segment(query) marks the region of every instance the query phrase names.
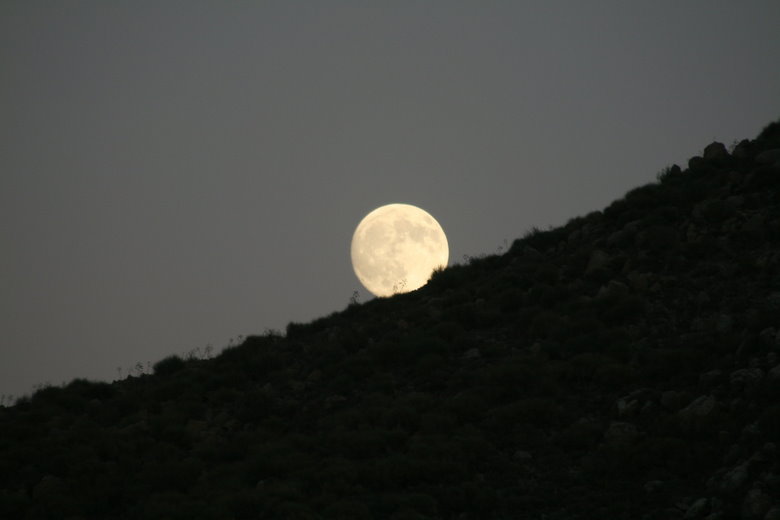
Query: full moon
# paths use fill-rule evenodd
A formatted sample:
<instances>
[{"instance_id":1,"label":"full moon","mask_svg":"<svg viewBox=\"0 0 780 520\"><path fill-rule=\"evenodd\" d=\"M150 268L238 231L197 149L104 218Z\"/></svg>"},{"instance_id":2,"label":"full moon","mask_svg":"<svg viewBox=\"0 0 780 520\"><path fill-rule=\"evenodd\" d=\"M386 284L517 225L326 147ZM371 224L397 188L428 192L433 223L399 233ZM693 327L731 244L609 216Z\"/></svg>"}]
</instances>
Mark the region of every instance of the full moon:
<instances>
[{"instance_id":1,"label":"full moon","mask_svg":"<svg viewBox=\"0 0 780 520\"><path fill-rule=\"evenodd\" d=\"M447 239L441 226L429 213L417 207L406 204L390 204L375 209L363 218L354 232L351 244L351 257L353 268L359 281L373 294L381 297L416 290L427 283L435 269L447 266L449 251Z\"/></svg>"}]
</instances>

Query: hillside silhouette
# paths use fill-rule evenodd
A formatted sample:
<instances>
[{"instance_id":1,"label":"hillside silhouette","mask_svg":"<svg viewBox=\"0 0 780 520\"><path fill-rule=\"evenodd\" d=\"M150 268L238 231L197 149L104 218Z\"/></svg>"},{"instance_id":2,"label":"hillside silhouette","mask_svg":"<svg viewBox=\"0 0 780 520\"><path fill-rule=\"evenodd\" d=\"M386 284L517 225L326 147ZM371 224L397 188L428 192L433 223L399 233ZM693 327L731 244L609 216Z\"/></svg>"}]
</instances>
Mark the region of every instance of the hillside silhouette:
<instances>
[{"instance_id":1,"label":"hillside silhouette","mask_svg":"<svg viewBox=\"0 0 780 520\"><path fill-rule=\"evenodd\" d=\"M658 182L636 188L606 207L551 230L529 232L501 255L486 256L436 272L428 285L414 292L357 304L307 324L290 323L285 332L249 337L212 359L163 358L151 374L132 376L110 384L77 379L64 387L46 387L0 411L0 519L377 519L414 520L453 519L780 519L780 214L780 121L768 125L758 137L732 146L711 143L683 169L675 164L659 174Z\"/></svg>"}]
</instances>

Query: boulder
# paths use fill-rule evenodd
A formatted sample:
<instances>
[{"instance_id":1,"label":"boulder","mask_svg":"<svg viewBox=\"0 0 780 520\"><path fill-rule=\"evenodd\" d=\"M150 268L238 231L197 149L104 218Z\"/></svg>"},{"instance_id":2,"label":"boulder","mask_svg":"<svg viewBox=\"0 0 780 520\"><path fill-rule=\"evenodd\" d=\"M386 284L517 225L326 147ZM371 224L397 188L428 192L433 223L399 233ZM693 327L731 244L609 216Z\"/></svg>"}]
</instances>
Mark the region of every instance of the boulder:
<instances>
[{"instance_id":1,"label":"boulder","mask_svg":"<svg viewBox=\"0 0 780 520\"><path fill-rule=\"evenodd\" d=\"M776 310L780 310L780 292L774 292L769 295L766 299L767 304L772 308Z\"/></svg>"},{"instance_id":2,"label":"boulder","mask_svg":"<svg viewBox=\"0 0 780 520\"><path fill-rule=\"evenodd\" d=\"M688 169L694 171L702 167L705 161L704 160L701 156L693 156L695 157L691 157L688 161Z\"/></svg>"},{"instance_id":3,"label":"boulder","mask_svg":"<svg viewBox=\"0 0 780 520\"><path fill-rule=\"evenodd\" d=\"M681 426L688 431L699 431L708 427L714 420L717 416L720 408L719 404L713 396L709 395L702 395L678 412L678 416L681 422Z\"/></svg>"},{"instance_id":4,"label":"boulder","mask_svg":"<svg viewBox=\"0 0 780 520\"><path fill-rule=\"evenodd\" d=\"M607 268L610 261L610 256L602 250L597 249L592 252L588 264L586 268L586 274L590 274L598 270L605 269Z\"/></svg>"},{"instance_id":5,"label":"boulder","mask_svg":"<svg viewBox=\"0 0 780 520\"><path fill-rule=\"evenodd\" d=\"M731 388L735 393L751 394L760 387L762 381L765 373L759 368L746 368L737 370L731 373L729 379Z\"/></svg>"},{"instance_id":6,"label":"boulder","mask_svg":"<svg viewBox=\"0 0 780 520\"><path fill-rule=\"evenodd\" d=\"M635 220L624 225L623 228L611 234L607 238L607 245L611 247L623 246L631 244L634 239L634 237L641 227L641 221Z\"/></svg>"},{"instance_id":7,"label":"boulder","mask_svg":"<svg viewBox=\"0 0 780 520\"><path fill-rule=\"evenodd\" d=\"M732 152L732 156L739 159L744 159L749 157L750 147L750 140L744 139L737 144L734 148Z\"/></svg>"},{"instance_id":8,"label":"boulder","mask_svg":"<svg viewBox=\"0 0 780 520\"><path fill-rule=\"evenodd\" d=\"M721 491L727 494L734 494L747 482L749 477L748 465L747 461L733 468L724 475L721 482Z\"/></svg>"},{"instance_id":9,"label":"boulder","mask_svg":"<svg viewBox=\"0 0 780 520\"><path fill-rule=\"evenodd\" d=\"M635 399L631 400L626 398L622 398L617 400L616 405L617 410L620 417L625 417L630 416L635 414L639 411L640 405L639 401Z\"/></svg>"},{"instance_id":10,"label":"boulder","mask_svg":"<svg viewBox=\"0 0 780 520\"><path fill-rule=\"evenodd\" d=\"M754 488L748 492L743 502L741 514L741 518L744 520L762 520L772 506L772 499L767 493L760 489Z\"/></svg>"},{"instance_id":11,"label":"boulder","mask_svg":"<svg viewBox=\"0 0 780 520\"><path fill-rule=\"evenodd\" d=\"M771 349L777 346L777 337L778 331L773 327L768 327L759 332L759 342L764 348Z\"/></svg>"},{"instance_id":12,"label":"boulder","mask_svg":"<svg viewBox=\"0 0 780 520\"><path fill-rule=\"evenodd\" d=\"M775 506L770 509L765 515L763 519L764 520L780 520L780 506Z\"/></svg>"},{"instance_id":13,"label":"boulder","mask_svg":"<svg viewBox=\"0 0 780 520\"><path fill-rule=\"evenodd\" d=\"M516 450L513 455L514 459L521 462L526 463L530 462L533 458L532 454L526 451L522 450Z\"/></svg>"},{"instance_id":14,"label":"boulder","mask_svg":"<svg viewBox=\"0 0 780 520\"><path fill-rule=\"evenodd\" d=\"M688 507L684 516L684 519L688 520L697 519L704 517L708 512L710 508L710 504L709 499L705 498L700 498L696 500Z\"/></svg>"},{"instance_id":15,"label":"boulder","mask_svg":"<svg viewBox=\"0 0 780 520\"><path fill-rule=\"evenodd\" d=\"M672 390L668 390L661 394L660 402L662 406L666 409L670 411L676 411L680 409L683 405L683 401L684 395L677 391Z\"/></svg>"},{"instance_id":16,"label":"boulder","mask_svg":"<svg viewBox=\"0 0 780 520\"><path fill-rule=\"evenodd\" d=\"M627 276L627 278L634 290L639 291L644 291L648 288L651 278L648 273L640 273L636 271L631 271Z\"/></svg>"},{"instance_id":17,"label":"boulder","mask_svg":"<svg viewBox=\"0 0 780 520\"><path fill-rule=\"evenodd\" d=\"M660 480L652 480L645 483L643 487L647 494L655 494L660 492L664 487L664 482Z\"/></svg>"},{"instance_id":18,"label":"boulder","mask_svg":"<svg viewBox=\"0 0 780 520\"><path fill-rule=\"evenodd\" d=\"M751 457L750 461L753 463L763 464L766 463L771 463L775 459L777 451L776 444L772 442L767 442Z\"/></svg>"},{"instance_id":19,"label":"boulder","mask_svg":"<svg viewBox=\"0 0 780 520\"><path fill-rule=\"evenodd\" d=\"M610 424L604 434L604 440L607 445L614 448L626 448L636 443L639 439L640 433L636 426L630 423L624 422L619 422L615 421Z\"/></svg>"},{"instance_id":20,"label":"boulder","mask_svg":"<svg viewBox=\"0 0 780 520\"><path fill-rule=\"evenodd\" d=\"M466 360L477 359L481 357L481 354L479 349L475 347L468 350L462 355L462 359Z\"/></svg>"},{"instance_id":21,"label":"boulder","mask_svg":"<svg viewBox=\"0 0 780 520\"><path fill-rule=\"evenodd\" d=\"M721 313L716 319L715 326L717 332L721 334L726 334L731 332L733 328L734 321L730 315Z\"/></svg>"},{"instance_id":22,"label":"boulder","mask_svg":"<svg viewBox=\"0 0 780 520\"><path fill-rule=\"evenodd\" d=\"M528 246L524 246L520 253L523 258L536 261L544 259L544 255L536 249L532 247Z\"/></svg>"},{"instance_id":23,"label":"boulder","mask_svg":"<svg viewBox=\"0 0 780 520\"><path fill-rule=\"evenodd\" d=\"M46 475L36 484L32 491L32 498L37 502L44 505L52 511L60 510L68 506L71 502L71 492L64 480L59 477L51 475Z\"/></svg>"},{"instance_id":24,"label":"boulder","mask_svg":"<svg viewBox=\"0 0 780 520\"><path fill-rule=\"evenodd\" d=\"M780 165L780 147L775 149L766 150L756 155L755 161L761 164Z\"/></svg>"},{"instance_id":25,"label":"boulder","mask_svg":"<svg viewBox=\"0 0 780 520\"><path fill-rule=\"evenodd\" d=\"M725 378L721 370L717 369L713 369L700 375L699 378L699 382L702 388L708 389L721 383L725 382Z\"/></svg>"},{"instance_id":26,"label":"boulder","mask_svg":"<svg viewBox=\"0 0 780 520\"><path fill-rule=\"evenodd\" d=\"M601 287L595 299L602 301L611 300L618 300L628 295L629 293L629 288L621 282L614 280L610 280L609 283Z\"/></svg>"},{"instance_id":27,"label":"boulder","mask_svg":"<svg viewBox=\"0 0 780 520\"><path fill-rule=\"evenodd\" d=\"M703 153L703 157L705 160L716 161L720 161L728 158L729 154L724 144L719 142L713 142L706 146Z\"/></svg>"}]
</instances>

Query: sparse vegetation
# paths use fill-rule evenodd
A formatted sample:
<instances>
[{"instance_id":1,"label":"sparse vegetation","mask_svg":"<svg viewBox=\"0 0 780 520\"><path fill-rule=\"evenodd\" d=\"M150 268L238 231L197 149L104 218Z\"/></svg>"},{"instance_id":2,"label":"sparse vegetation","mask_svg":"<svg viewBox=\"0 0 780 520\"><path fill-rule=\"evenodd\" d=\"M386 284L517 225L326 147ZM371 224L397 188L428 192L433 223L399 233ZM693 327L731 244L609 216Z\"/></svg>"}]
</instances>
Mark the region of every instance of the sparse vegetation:
<instances>
[{"instance_id":1,"label":"sparse vegetation","mask_svg":"<svg viewBox=\"0 0 780 520\"><path fill-rule=\"evenodd\" d=\"M697 503L715 518L739 518L749 505L764 514L778 504L780 473L776 444L780 429L780 250L780 171L751 160L765 149L780 148L780 137L770 124L758 140L735 146L745 155L709 160L706 152L684 171L675 165L661 172L658 183L636 188L606 208L547 231L535 229L497 251L433 273L430 283L417 291L360 303L356 292L344 310L305 324L290 323L284 331L236 338L215 358L211 346L121 371L113 384L76 380L62 387L44 386L0 411L0 518L145 519L294 519L695 518Z\"/></svg>"}]
</instances>

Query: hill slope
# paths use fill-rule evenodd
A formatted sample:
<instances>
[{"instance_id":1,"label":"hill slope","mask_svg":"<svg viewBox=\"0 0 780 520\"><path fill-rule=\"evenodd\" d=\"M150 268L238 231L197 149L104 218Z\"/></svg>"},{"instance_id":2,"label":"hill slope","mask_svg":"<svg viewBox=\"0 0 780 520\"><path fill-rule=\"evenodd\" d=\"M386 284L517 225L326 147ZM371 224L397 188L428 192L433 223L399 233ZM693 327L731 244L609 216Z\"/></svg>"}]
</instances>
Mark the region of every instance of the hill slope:
<instances>
[{"instance_id":1,"label":"hill slope","mask_svg":"<svg viewBox=\"0 0 780 520\"><path fill-rule=\"evenodd\" d=\"M436 273L429 284L416 292L356 305L308 324L289 324L286 333L253 337L209 360L164 359L155 365L155 373L108 384L77 380L62 388L46 388L0 412L0 518L143 519L381 519L780 518L780 470L776 443L780 434L780 125L774 122L756 140L740 142L731 153L715 142L685 168L671 167L653 184L638 188L604 209L549 231L530 233L503 255L480 258Z\"/></svg>"}]
</instances>

